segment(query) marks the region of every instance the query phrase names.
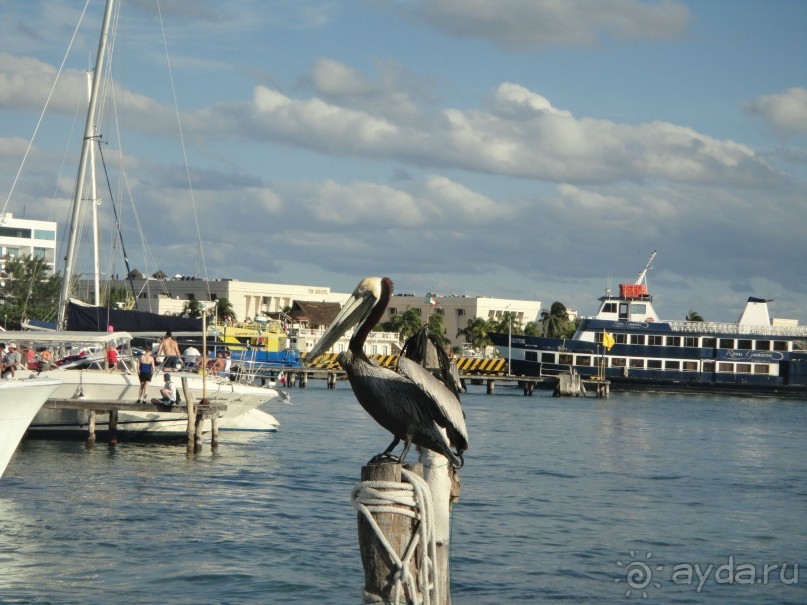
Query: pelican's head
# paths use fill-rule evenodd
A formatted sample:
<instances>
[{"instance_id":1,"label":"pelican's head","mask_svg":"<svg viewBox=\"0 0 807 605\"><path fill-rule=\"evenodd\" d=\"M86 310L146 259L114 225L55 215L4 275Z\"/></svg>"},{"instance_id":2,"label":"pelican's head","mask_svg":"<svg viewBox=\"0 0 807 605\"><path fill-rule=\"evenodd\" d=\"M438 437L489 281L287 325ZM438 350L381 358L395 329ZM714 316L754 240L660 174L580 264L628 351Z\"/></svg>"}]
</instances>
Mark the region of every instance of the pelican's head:
<instances>
[{"instance_id":1,"label":"pelican's head","mask_svg":"<svg viewBox=\"0 0 807 605\"><path fill-rule=\"evenodd\" d=\"M381 299L385 281L390 282L388 286L391 292L391 281L387 278L365 277L357 286L329 328L308 354L305 360L306 364L310 364L319 356L326 352L351 328L365 321Z\"/></svg>"}]
</instances>

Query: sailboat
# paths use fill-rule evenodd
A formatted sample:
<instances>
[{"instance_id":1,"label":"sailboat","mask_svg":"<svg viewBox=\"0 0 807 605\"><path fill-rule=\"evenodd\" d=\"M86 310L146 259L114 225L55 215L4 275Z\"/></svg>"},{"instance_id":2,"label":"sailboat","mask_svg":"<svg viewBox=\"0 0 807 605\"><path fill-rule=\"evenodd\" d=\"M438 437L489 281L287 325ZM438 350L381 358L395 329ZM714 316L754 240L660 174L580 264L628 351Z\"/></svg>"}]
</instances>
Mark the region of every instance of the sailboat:
<instances>
[{"instance_id":1,"label":"sailboat","mask_svg":"<svg viewBox=\"0 0 807 605\"><path fill-rule=\"evenodd\" d=\"M42 376L56 378L63 382L50 399L67 399L80 398L84 400L136 402L140 385L132 345L133 333L116 332L112 326L104 326L100 332L70 332L66 330L66 317L74 275L80 217L88 170L92 169L92 148L98 138L95 126L98 122L99 98L111 23L114 19L116 0L107 0L92 81L81 153L72 206L63 285L59 302L57 330L52 332L7 332L2 335L6 342L14 342L35 350L40 349L57 350L67 362L61 364L49 363L35 369ZM197 400L206 399L213 403L226 404L227 408L220 421L220 428L247 428L253 430L277 430L278 424L276 418L256 407L280 399L280 393L271 387L210 377L202 367L201 373L174 367L164 369L173 373L175 382L187 384L191 394ZM167 434L184 434L188 420L182 412L120 412L117 430ZM30 432L66 432L84 430L87 424L86 412L66 409L43 409L34 417ZM104 354L109 344L118 351L118 364L112 371L106 367ZM155 375L147 399L155 395L163 381L159 370ZM108 415L98 415L96 425L100 431L108 422Z\"/></svg>"}]
</instances>

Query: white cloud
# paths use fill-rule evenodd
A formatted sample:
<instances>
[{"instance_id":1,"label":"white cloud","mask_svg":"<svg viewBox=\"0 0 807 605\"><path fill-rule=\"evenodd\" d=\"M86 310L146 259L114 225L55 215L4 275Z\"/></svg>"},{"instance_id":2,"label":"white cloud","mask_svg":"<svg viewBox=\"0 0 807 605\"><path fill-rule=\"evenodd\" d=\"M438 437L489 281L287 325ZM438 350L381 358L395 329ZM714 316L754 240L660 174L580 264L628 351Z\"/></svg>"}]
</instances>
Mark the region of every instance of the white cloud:
<instances>
[{"instance_id":1,"label":"white cloud","mask_svg":"<svg viewBox=\"0 0 807 605\"><path fill-rule=\"evenodd\" d=\"M785 90L781 93L761 96L745 104L744 108L750 113L758 116L768 123L771 128L781 135L786 136L797 134L807 134L807 89L800 87L793 87Z\"/></svg>"}]
</instances>

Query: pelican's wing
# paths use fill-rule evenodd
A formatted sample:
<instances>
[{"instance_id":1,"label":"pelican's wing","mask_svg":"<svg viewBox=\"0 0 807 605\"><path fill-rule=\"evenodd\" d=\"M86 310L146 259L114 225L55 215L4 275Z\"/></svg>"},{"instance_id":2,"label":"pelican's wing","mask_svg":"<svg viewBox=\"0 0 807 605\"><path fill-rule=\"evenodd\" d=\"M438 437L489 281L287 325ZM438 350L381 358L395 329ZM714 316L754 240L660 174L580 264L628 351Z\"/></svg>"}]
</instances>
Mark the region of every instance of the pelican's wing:
<instances>
[{"instance_id":1,"label":"pelican's wing","mask_svg":"<svg viewBox=\"0 0 807 605\"><path fill-rule=\"evenodd\" d=\"M444 384L434 377L431 373L416 362L406 357L400 357L398 361L398 369L400 373L419 387L422 392L426 394L434 406L434 416L440 426L445 424L438 419L443 418L448 425L446 428L455 432L464 440L465 444L455 443L456 447L461 450L467 449L468 437L462 408L458 399Z\"/></svg>"}]
</instances>

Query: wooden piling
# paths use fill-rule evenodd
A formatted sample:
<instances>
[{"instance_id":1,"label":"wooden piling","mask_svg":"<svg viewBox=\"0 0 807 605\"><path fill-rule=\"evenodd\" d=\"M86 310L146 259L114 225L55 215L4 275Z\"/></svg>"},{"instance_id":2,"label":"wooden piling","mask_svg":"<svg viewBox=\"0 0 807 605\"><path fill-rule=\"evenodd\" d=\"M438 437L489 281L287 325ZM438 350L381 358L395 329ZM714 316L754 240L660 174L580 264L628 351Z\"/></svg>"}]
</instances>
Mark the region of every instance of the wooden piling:
<instances>
[{"instance_id":1,"label":"wooden piling","mask_svg":"<svg viewBox=\"0 0 807 605\"><path fill-rule=\"evenodd\" d=\"M384 602L391 602L395 584L396 565L377 535L372 525L361 513L357 517L360 553L365 575L364 596L363 603ZM379 529L399 558L403 555L412 537L416 521L408 516L392 512L374 512L373 518ZM401 465L393 463L379 463L361 467L361 481L401 483ZM410 567L409 572L415 574L414 561Z\"/></svg>"},{"instance_id":2,"label":"wooden piling","mask_svg":"<svg viewBox=\"0 0 807 605\"><path fill-rule=\"evenodd\" d=\"M327 388L330 389L334 389L336 385L336 372L330 371L328 371L327 376Z\"/></svg>"},{"instance_id":3,"label":"wooden piling","mask_svg":"<svg viewBox=\"0 0 807 605\"><path fill-rule=\"evenodd\" d=\"M494 394L495 386L495 381L492 379L488 379L487 382L487 394L490 395Z\"/></svg>"},{"instance_id":4,"label":"wooden piling","mask_svg":"<svg viewBox=\"0 0 807 605\"><path fill-rule=\"evenodd\" d=\"M89 410L88 417L88 436L85 445L87 449L91 449L95 446L96 440L96 410Z\"/></svg>"},{"instance_id":5,"label":"wooden piling","mask_svg":"<svg viewBox=\"0 0 807 605\"><path fill-rule=\"evenodd\" d=\"M196 414L195 409L195 401L188 386L187 377L181 377L181 384L187 407L187 441L186 448L189 453L193 452L195 444L195 430L196 426L195 419Z\"/></svg>"},{"instance_id":6,"label":"wooden piling","mask_svg":"<svg viewBox=\"0 0 807 605\"><path fill-rule=\"evenodd\" d=\"M109 435L109 445L116 445L118 442L117 430L118 424L118 410L110 410L109 415L109 421L108 425Z\"/></svg>"},{"instance_id":7,"label":"wooden piling","mask_svg":"<svg viewBox=\"0 0 807 605\"><path fill-rule=\"evenodd\" d=\"M204 413L200 410L195 413L194 447L194 452L199 453L202 449L202 437L203 433Z\"/></svg>"},{"instance_id":8,"label":"wooden piling","mask_svg":"<svg viewBox=\"0 0 807 605\"><path fill-rule=\"evenodd\" d=\"M219 445L219 421L218 414L214 413L211 419L211 449L216 450Z\"/></svg>"}]
</instances>

